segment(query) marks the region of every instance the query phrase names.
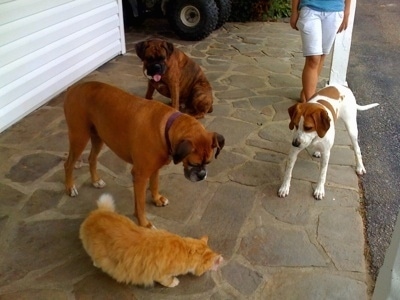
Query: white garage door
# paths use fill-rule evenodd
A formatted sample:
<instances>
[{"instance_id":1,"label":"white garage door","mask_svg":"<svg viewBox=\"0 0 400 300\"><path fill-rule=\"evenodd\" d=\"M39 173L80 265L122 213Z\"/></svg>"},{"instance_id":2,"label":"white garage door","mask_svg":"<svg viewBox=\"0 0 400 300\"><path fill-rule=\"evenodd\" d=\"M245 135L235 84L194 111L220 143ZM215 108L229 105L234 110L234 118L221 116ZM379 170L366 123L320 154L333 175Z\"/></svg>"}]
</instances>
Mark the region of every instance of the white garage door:
<instances>
[{"instance_id":1,"label":"white garage door","mask_svg":"<svg viewBox=\"0 0 400 300\"><path fill-rule=\"evenodd\" d=\"M117 55L125 53L125 46L121 0L0 0L0 132L48 101L67 87Z\"/></svg>"}]
</instances>

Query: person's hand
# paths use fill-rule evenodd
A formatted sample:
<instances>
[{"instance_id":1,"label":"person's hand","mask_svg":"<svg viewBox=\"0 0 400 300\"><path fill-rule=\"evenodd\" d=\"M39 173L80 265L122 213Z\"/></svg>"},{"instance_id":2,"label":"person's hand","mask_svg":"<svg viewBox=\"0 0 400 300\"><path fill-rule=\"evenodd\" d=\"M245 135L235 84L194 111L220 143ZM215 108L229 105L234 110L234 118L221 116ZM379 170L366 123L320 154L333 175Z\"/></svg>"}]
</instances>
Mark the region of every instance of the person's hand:
<instances>
[{"instance_id":1,"label":"person's hand","mask_svg":"<svg viewBox=\"0 0 400 300\"><path fill-rule=\"evenodd\" d=\"M338 33L339 33L347 29L348 25L349 15L349 13L345 13L344 16L343 20L337 32Z\"/></svg>"},{"instance_id":2,"label":"person's hand","mask_svg":"<svg viewBox=\"0 0 400 300\"><path fill-rule=\"evenodd\" d=\"M297 22L297 21L299 17L299 13L296 9L296 11L292 12L290 19L290 25L293 29L298 30L297 25L296 26Z\"/></svg>"}]
</instances>

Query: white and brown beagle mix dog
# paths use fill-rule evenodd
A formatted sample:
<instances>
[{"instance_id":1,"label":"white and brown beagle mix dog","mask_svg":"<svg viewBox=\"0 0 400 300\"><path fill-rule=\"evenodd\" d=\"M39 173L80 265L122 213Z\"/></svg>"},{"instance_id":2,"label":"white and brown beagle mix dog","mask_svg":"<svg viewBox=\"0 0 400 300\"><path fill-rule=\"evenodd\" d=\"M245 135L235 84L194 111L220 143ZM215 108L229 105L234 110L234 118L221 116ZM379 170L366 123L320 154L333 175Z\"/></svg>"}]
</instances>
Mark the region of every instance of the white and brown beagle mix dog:
<instances>
[{"instance_id":1,"label":"white and brown beagle mix dog","mask_svg":"<svg viewBox=\"0 0 400 300\"><path fill-rule=\"evenodd\" d=\"M325 194L324 186L326 179L327 168L330 156L330 151L333 145L335 137L335 122L340 117L344 122L350 137L354 150L356 158L356 173L360 175L366 173L362 160L361 152L358 142L358 131L356 118L357 114L357 110L367 110L380 104L376 103L363 106L358 105L352 92L349 88L342 86L329 86L318 91L307 103L298 103L292 106L288 109L290 120L289 129L295 129L292 142L292 147L289 154L285 172L283 182L278 192L278 197L285 197L289 194L292 171L298 155L300 151L312 144L317 151L313 155L317 157L321 157L320 174L319 179L314 194L314 198L318 200L322 199Z\"/></svg>"}]
</instances>

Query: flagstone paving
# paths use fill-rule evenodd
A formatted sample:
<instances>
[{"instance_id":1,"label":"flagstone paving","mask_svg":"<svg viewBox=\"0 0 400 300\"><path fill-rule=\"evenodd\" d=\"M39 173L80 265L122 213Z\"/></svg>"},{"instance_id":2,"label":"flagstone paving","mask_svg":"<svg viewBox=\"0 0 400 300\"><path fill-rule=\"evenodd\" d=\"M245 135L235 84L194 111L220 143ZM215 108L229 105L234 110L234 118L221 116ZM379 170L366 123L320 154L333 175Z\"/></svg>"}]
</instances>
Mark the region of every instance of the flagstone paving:
<instances>
[{"instance_id":1,"label":"flagstone paving","mask_svg":"<svg viewBox=\"0 0 400 300\"><path fill-rule=\"evenodd\" d=\"M91 187L87 161L88 149L84 155L83 166L74 172L80 196L72 199L65 194L63 163L68 152L67 131L63 113L63 93L7 130L0 134L0 280L0 299L264 299L368 299L371 286L364 255L365 242L358 179L354 170L355 160L345 128L340 123L328 170L325 199L316 202L312 196L319 170L319 161L306 151L300 154L294 170L291 194L283 200L277 194L291 142L287 108L297 101L301 86L300 78L303 61L299 34L286 23L228 23L201 42L186 42L176 39L165 23L145 22L145 29L129 31L126 35L127 53L112 60L86 76L83 80L98 80L112 84L138 95L144 96L147 83L133 48L136 42L155 35L168 39L202 65L214 89L214 111L201 120L207 129L225 135L226 144L219 157L209 165L209 175L206 181L193 183L184 179L182 165L169 165L162 169L160 178L161 190L171 201L167 207L155 207L147 196L147 213L150 220L158 227L186 236L198 237L208 234L210 246L224 256L225 260L220 270L197 277L190 275L180 276L180 286L169 289L157 284L151 288L120 284L93 266L83 249L78 237L79 226L87 214L96 206L95 201L104 192L111 193L116 200L117 211L129 216L133 213L132 188L129 166L107 149L102 151L99 161L100 172L107 185L102 191ZM168 99L157 97L167 103Z\"/></svg>"}]
</instances>

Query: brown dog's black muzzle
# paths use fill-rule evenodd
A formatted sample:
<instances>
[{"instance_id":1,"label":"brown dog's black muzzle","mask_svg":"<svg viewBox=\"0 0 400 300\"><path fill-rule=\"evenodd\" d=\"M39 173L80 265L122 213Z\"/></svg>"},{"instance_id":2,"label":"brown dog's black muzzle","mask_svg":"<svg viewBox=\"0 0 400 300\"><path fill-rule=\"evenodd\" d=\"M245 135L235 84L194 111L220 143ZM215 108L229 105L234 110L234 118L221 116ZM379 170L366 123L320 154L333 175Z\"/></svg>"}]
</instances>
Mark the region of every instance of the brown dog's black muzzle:
<instances>
[{"instance_id":1,"label":"brown dog's black muzzle","mask_svg":"<svg viewBox=\"0 0 400 300\"><path fill-rule=\"evenodd\" d=\"M192 167L184 168L184 174L187 179L193 182L201 181L207 178L207 171L205 167L204 166L200 166L198 167Z\"/></svg>"},{"instance_id":2,"label":"brown dog's black muzzle","mask_svg":"<svg viewBox=\"0 0 400 300\"><path fill-rule=\"evenodd\" d=\"M166 70L166 66L165 64L161 62L156 62L158 63L155 63L148 65L146 69L147 71L147 75L151 76L158 75L156 74L162 75L164 74Z\"/></svg>"}]
</instances>

